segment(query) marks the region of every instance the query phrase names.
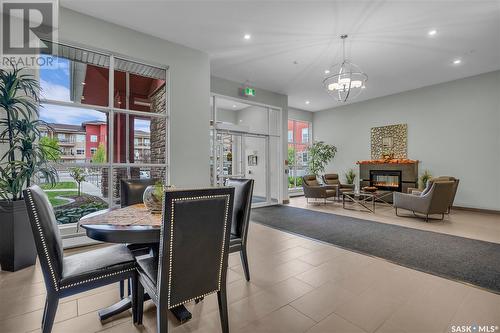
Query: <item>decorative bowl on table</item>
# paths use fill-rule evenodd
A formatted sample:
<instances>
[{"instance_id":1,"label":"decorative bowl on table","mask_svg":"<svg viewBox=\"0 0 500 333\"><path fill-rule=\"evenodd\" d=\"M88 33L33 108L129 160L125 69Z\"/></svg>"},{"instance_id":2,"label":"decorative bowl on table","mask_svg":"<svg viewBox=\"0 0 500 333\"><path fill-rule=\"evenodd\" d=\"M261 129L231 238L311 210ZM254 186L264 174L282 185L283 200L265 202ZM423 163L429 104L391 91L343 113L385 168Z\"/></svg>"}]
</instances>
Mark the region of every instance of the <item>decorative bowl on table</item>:
<instances>
[{"instance_id":1,"label":"decorative bowl on table","mask_svg":"<svg viewBox=\"0 0 500 333\"><path fill-rule=\"evenodd\" d=\"M152 213L161 213L162 209L164 190L162 184L154 184L156 185L151 185L146 188L143 195L143 200L144 204L148 210Z\"/></svg>"},{"instance_id":2,"label":"decorative bowl on table","mask_svg":"<svg viewBox=\"0 0 500 333\"><path fill-rule=\"evenodd\" d=\"M363 191L368 192L376 192L378 188L374 186L366 186L362 188Z\"/></svg>"}]
</instances>

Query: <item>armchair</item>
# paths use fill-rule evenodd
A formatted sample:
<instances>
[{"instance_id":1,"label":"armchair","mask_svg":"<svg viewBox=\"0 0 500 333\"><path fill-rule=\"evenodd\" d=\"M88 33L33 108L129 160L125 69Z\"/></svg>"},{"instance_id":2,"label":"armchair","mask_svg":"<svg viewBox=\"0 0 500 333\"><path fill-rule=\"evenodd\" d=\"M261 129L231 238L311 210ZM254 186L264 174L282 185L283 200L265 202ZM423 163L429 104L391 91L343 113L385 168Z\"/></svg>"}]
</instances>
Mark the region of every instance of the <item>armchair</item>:
<instances>
[{"instance_id":1,"label":"armchair","mask_svg":"<svg viewBox=\"0 0 500 333\"><path fill-rule=\"evenodd\" d=\"M432 178L428 181L424 190L420 190L415 188L409 188L408 191L409 194L418 195L422 195L426 193L431 189L432 185L436 182L451 181L454 183L453 186L453 190L452 195L450 198L449 206L447 210L446 214L449 214L453 205L456 194L458 189L459 179L456 178L451 176L440 176L438 177Z\"/></svg>"},{"instance_id":2,"label":"armchair","mask_svg":"<svg viewBox=\"0 0 500 333\"><path fill-rule=\"evenodd\" d=\"M448 210L454 189L454 181L440 181L438 182L434 182L428 191L424 192L420 195L407 194L398 192L394 192L394 200L393 205L395 208L395 212L397 216L403 216L398 214L398 208L405 209L413 212L416 217L422 217L416 214L423 214L426 222L429 220L429 215L436 214L441 214L441 221L444 217L444 215Z\"/></svg>"},{"instance_id":3,"label":"armchair","mask_svg":"<svg viewBox=\"0 0 500 333\"><path fill-rule=\"evenodd\" d=\"M354 190L356 185L352 184L343 184L340 182L338 174L331 173L333 174L326 174L322 176L323 182L327 185L332 186L336 186L337 190L337 199L339 199L342 193L345 192L349 192Z\"/></svg>"},{"instance_id":4,"label":"armchair","mask_svg":"<svg viewBox=\"0 0 500 333\"><path fill-rule=\"evenodd\" d=\"M307 175L302 177L303 182L302 183L304 194L308 203L309 198L319 199L323 199L326 204L326 199L337 196L337 187L328 185L321 185L317 180L315 175Z\"/></svg>"}]
</instances>

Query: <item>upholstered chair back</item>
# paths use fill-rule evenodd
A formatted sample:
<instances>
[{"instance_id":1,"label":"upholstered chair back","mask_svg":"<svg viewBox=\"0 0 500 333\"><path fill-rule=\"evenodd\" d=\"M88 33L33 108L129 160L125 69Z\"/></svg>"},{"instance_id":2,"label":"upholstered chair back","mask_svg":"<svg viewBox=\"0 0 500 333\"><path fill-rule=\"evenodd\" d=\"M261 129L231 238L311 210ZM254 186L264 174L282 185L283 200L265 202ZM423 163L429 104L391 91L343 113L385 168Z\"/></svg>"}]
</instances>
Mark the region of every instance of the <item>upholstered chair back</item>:
<instances>
[{"instance_id":1,"label":"upholstered chair back","mask_svg":"<svg viewBox=\"0 0 500 333\"><path fill-rule=\"evenodd\" d=\"M434 177L428 180L425 188L422 192L421 195L426 195L424 194L428 193L432 186L435 182L452 181L454 182L453 190L453 194L451 200L452 202L454 198L457 191L459 181L457 178L450 176L440 176L438 177Z\"/></svg>"},{"instance_id":2,"label":"upholstered chair back","mask_svg":"<svg viewBox=\"0 0 500 333\"><path fill-rule=\"evenodd\" d=\"M56 218L52 206L49 201L47 196L40 187L35 185L23 191L24 199L26 203L31 226L43 275L47 290L59 291L59 282L61 279L63 271L63 251L62 242Z\"/></svg>"},{"instance_id":3,"label":"upholstered chair back","mask_svg":"<svg viewBox=\"0 0 500 333\"><path fill-rule=\"evenodd\" d=\"M120 185L121 193L121 207L124 207L144 202L143 201L143 195L145 190L148 186L153 185L159 181L156 179L121 179Z\"/></svg>"},{"instance_id":4,"label":"upholstered chair back","mask_svg":"<svg viewBox=\"0 0 500 333\"><path fill-rule=\"evenodd\" d=\"M323 176L323 180L326 185L340 185L340 182L338 174L326 174L324 175Z\"/></svg>"},{"instance_id":5,"label":"upholstered chair back","mask_svg":"<svg viewBox=\"0 0 500 333\"><path fill-rule=\"evenodd\" d=\"M431 197L429 210L429 214L445 212L448 208L453 194L454 181L435 181L429 191L426 195Z\"/></svg>"},{"instance_id":6,"label":"upholstered chair back","mask_svg":"<svg viewBox=\"0 0 500 333\"><path fill-rule=\"evenodd\" d=\"M244 238L248 230L252 198L253 192L254 180L252 179L231 178L226 181L226 186L234 187L234 201L232 219L231 234L238 238Z\"/></svg>"},{"instance_id":7,"label":"upholstered chair back","mask_svg":"<svg viewBox=\"0 0 500 333\"><path fill-rule=\"evenodd\" d=\"M318 186L320 185L315 175L307 175L302 177L303 179L303 184L307 185L308 186Z\"/></svg>"},{"instance_id":8,"label":"upholstered chair back","mask_svg":"<svg viewBox=\"0 0 500 333\"><path fill-rule=\"evenodd\" d=\"M227 269L227 263L232 217L234 194L234 188L230 187L187 190L174 190L165 192L163 219L160 243L160 254L157 281L158 303L170 308L210 294L221 290L221 286L225 286Z\"/></svg>"}]
</instances>

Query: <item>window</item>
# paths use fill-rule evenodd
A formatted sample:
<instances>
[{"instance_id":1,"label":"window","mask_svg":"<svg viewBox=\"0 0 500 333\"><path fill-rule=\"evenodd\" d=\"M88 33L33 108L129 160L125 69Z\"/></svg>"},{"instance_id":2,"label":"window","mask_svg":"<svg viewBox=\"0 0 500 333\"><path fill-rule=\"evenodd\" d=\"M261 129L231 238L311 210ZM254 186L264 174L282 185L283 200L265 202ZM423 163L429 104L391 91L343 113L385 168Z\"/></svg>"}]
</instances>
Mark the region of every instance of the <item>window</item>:
<instances>
[{"instance_id":1,"label":"window","mask_svg":"<svg viewBox=\"0 0 500 333\"><path fill-rule=\"evenodd\" d=\"M144 146L149 146L150 144L150 139L146 138L144 138Z\"/></svg>"},{"instance_id":2,"label":"window","mask_svg":"<svg viewBox=\"0 0 500 333\"><path fill-rule=\"evenodd\" d=\"M308 127L306 128L302 128L302 132L301 136L302 138L302 142L309 142L309 138L308 133L309 133L309 129Z\"/></svg>"},{"instance_id":3,"label":"window","mask_svg":"<svg viewBox=\"0 0 500 333\"><path fill-rule=\"evenodd\" d=\"M292 191L301 189L302 183L302 179L301 177L307 174L308 150L311 143L310 132L311 134L311 122L292 120L288 119L288 153L289 175L288 180L289 186L289 190Z\"/></svg>"},{"instance_id":4,"label":"window","mask_svg":"<svg viewBox=\"0 0 500 333\"><path fill-rule=\"evenodd\" d=\"M40 115L40 119L57 128L64 128L65 133L58 133L55 129L53 135L67 144L62 145L61 163L56 165L60 178L54 189L56 193L50 197L58 223L63 226L60 232L66 237L64 230L68 230L84 215L99 210L120 205L120 180L124 178L138 179L143 178L166 179L167 169L167 102L167 72L166 68L152 66L117 57L113 55L64 45L57 45L57 55L43 55L53 59L39 69L40 84L42 88ZM82 200L74 200L77 196L77 186L73 179L67 175L74 168L80 168L86 177L86 186L82 188ZM136 132L142 137L148 137L155 153L141 148L139 159L135 159L135 146Z\"/></svg>"}]
</instances>

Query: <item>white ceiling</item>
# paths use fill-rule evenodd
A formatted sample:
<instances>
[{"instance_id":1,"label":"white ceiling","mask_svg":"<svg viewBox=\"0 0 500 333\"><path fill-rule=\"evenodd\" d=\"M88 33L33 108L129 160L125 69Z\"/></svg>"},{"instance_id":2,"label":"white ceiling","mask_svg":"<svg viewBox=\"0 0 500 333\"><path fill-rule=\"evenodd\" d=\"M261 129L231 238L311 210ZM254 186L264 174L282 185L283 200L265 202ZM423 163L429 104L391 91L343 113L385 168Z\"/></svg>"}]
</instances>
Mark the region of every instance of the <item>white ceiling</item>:
<instances>
[{"instance_id":1,"label":"white ceiling","mask_svg":"<svg viewBox=\"0 0 500 333\"><path fill-rule=\"evenodd\" d=\"M347 54L350 60L360 66L369 76L367 87L355 101L364 100L500 69L500 1L422 1L418 0L408 1L236 1L115 1L111 0L89 1L61 0L62 6L152 35L207 52L210 56L212 75L240 82L249 81L254 86L289 95L289 106L312 111L316 111L341 105L324 91L321 85L324 70L340 60L340 34L348 33ZM426 33L431 29L437 29L437 35L431 39ZM451 65L454 58L462 58L462 65ZM245 32L253 35L249 41L242 38Z\"/></svg>"}]
</instances>

